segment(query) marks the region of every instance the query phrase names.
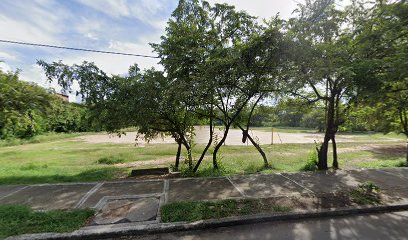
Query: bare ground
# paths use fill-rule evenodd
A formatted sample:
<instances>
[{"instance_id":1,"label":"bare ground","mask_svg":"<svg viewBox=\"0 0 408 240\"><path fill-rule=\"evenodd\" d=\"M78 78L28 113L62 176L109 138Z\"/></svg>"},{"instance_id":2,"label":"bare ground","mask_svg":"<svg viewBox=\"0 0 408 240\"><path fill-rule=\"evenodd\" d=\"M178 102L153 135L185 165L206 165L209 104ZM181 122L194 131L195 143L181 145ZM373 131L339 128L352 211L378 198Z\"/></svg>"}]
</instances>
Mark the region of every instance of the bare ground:
<instances>
[{"instance_id":1,"label":"bare ground","mask_svg":"<svg viewBox=\"0 0 408 240\"><path fill-rule=\"evenodd\" d=\"M267 131L254 130L250 130L250 133L255 140L261 144L271 144L273 140L273 144L298 143L308 143L321 142L324 137L322 133L296 133L274 132L272 141L272 133ZM77 139L90 143L105 143L128 144L136 144L140 146L147 144L144 140L142 135L137 139L137 132L129 132L120 137L110 134L89 135L77 137ZM231 129L226 140L226 145L243 145L241 146L251 145L251 142L242 143L242 132L238 129ZM199 126L195 128L195 133L194 142L198 144L206 144L209 139L209 129L205 126ZM361 135L346 134L348 135L337 135L337 142L355 142ZM149 144L173 144L174 140L168 136L166 137L159 137L150 141ZM218 128L215 130L218 140L222 138L223 131ZM397 141L394 139L389 139L385 138L380 141ZM377 140L364 140L367 142L374 142Z\"/></svg>"}]
</instances>

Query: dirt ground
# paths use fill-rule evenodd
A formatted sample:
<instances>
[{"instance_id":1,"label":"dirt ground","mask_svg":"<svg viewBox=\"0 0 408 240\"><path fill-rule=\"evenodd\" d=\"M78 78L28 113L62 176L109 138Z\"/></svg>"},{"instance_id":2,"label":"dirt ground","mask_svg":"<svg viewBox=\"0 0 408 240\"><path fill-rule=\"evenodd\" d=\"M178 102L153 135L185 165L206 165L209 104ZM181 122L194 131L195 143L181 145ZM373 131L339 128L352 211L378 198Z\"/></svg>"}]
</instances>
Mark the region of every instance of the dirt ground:
<instances>
[{"instance_id":1,"label":"dirt ground","mask_svg":"<svg viewBox=\"0 0 408 240\"><path fill-rule=\"evenodd\" d=\"M293 133L279 132L275 131L272 138L272 133L267 131L253 130L249 130L252 137L261 144L271 144L273 140L273 144L298 143L308 143L321 142L325 136L321 133ZM120 137L108 134L90 135L78 137L80 139L86 142L93 143L105 143L128 144L133 144L144 145L146 143L141 135L138 141L135 141L137 134L136 132L129 132ZM231 129L226 140L226 145L251 145L251 142L242 143L242 132L238 129ZM209 139L209 129L205 126L195 128L195 143L200 144L206 144ZM354 142L362 135L347 134L349 135L338 135L336 138L337 142ZM149 142L151 144L171 144L175 141L170 137L165 137L163 138L159 137ZM216 132L218 140L222 138L222 131L216 127ZM385 139L380 140L383 141L395 141L395 139ZM377 141L375 140L364 140L367 141Z\"/></svg>"}]
</instances>

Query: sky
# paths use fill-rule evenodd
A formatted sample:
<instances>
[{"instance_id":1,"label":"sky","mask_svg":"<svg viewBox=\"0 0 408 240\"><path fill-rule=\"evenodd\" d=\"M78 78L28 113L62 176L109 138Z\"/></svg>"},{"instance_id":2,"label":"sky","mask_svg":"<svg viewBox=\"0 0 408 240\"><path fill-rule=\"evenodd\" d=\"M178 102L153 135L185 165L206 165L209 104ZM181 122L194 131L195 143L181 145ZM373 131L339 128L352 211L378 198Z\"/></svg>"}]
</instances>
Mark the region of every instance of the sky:
<instances>
[{"instance_id":1,"label":"sky","mask_svg":"<svg viewBox=\"0 0 408 240\"><path fill-rule=\"evenodd\" d=\"M167 21L179 0L37 0L2 0L0 11L0 39L71 47L149 55L155 55L148 43L160 43L160 36L164 35ZM61 91L56 82L48 83L42 70L36 63L37 59L49 62L62 60L66 64L79 64L84 61L95 62L96 65L109 74L126 74L130 65L137 63L142 69L153 67L160 68L155 59L94 53L17 45L0 42L0 69L7 71L21 70L20 76L22 80L34 82L44 87L51 87ZM254 16L267 19L278 13L281 17L286 19L290 17L298 2L302 0L209 0L210 3L227 3ZM70 96L70 101L79 101L73 92Z\"/></svg>"}]
</instances>

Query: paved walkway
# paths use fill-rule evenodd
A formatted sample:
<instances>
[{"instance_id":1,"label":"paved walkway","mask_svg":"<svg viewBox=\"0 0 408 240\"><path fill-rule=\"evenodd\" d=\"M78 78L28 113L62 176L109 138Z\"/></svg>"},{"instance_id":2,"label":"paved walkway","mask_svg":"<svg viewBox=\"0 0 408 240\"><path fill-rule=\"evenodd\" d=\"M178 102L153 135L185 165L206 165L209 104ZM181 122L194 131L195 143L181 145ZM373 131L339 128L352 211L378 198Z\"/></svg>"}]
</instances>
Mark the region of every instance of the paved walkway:
<instances>
[{"instance_id":1,"label":"paved walkway","mask_svg":"<svg viewBox=\"0 0 408 240\"><path fill-rule=\"evenodd\" d=\"M265 175L261 174L257 175L205 178L187 178L159 180L102 182L86 183L74 183L0 186L0 204L26 204L37 210L88 208L94 208L100 211L94 220L94 224L104 224L134 222L158 222L160 218L159 209L162 204L176 201L191 200L207 200L245 198L258 198L308 194L316 194L333 192L353 188L364 181L373 181L386 193L408 199L408 168L360 170L329 172L286 173Z\"/></svg>"}]
</instances>

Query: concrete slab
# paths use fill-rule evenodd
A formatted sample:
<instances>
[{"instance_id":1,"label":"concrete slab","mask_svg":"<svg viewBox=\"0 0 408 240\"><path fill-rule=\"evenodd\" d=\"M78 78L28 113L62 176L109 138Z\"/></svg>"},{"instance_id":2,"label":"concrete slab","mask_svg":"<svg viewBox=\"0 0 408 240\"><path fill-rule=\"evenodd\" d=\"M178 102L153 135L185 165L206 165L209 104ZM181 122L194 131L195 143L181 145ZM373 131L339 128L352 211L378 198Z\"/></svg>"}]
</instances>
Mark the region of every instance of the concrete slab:
<instances>
[{"instance_id":1,"label":"concrete slab","mask_svg":"<svg viewBox=\"0 0 408 240\"><path fill-rule=\"evenodd\" d=\"M380 170L397 176L407 178L408 180L408 168L404 167L400 168L390 168L380 169Z\"/></svg>"},{"instance_id":2,"label":"concrete slab","mask_svg":"<svg viewBox=\"0 0 408 240\"><path fill-rule=\"evenodd\" d=\"M408 188L408 179L399 176L386 173L376 169L368 169L364 170L353 170L347 171L349 175L362 182L369 181L371 181L378 185L381 189L388 190L397 189Z\"/></svg>"},{"instance_id":3,"label":"concrete slab","mask_svg":"<svg viewBox=\"0 0 408 240\"><path fill-rule=\"evenodd\" d=\"M24 185L8 185L10 186L4 185L6 186L0 186L0 199L21 189L25 187Z\"/></svg>"},{"instance_id":4,"label":"concrete slab","mask_svg":"<svg viewBox=\"0 0 408 240\"><path fill-rule=\"evenodd\" d=\"M156 220L159 207L159 198L141 198L139 199L129 199L111 200L107 202L99 212L98 212L93 221L94 223L99 225L104 224L127 223L128 222L138 222L151 221Z\"/></svg>"},{"instance_id":5,"label":"concrete slab","mask_svg":"<svg viewBox=\"0 0 408 240\"><path fill-rule=\"evenodd\" d=\"M282 196L295 194L308 193L307 190L297 185L293 182L279 175L274 174L272 175L258 175L238 176L230 177L231 181L242 191L243 191L246 196L251 197L265 197Z\"/></svg>"},{"instance_id":6,"label":"concrete slab","mask_svg":"<svg viewBox=\"0 0 408 240\"><path fill-rule=\"evenodd\" d=\"M0 200L0 204L22 204L31 206L33 209L38 210L66 209L70 209L74 207L77 202L96 184L88 184L50 185L30 186Z\"/></svg>"},{"instance_id":7,"label":"concrete slab","mask_svg":"<svg viewBox=\"0 0 408 240\"><path fill-rule=\"evenodd\" d=\"M353 188L357 186L361 183L357 179L352 176L348 175L347 172L341 171L335 172L318 172L296 173L287 173L281 174L306 187L316 193L322 193L338 191L349 189Z\"/></svg>"},{"instance_id":8,"label":"concrete slab","mask_svg":"<svg viewBox=\"0 0 408 240\"><path fill-rule=\"evenodd\" d=\"M181 179L169 180L168 202L180 201L197 200L207 200L224 199L237 197L241 197L241 195L229 181L228 179L224 178L199 178L195 179Z\"/></svg>"},{"instance_id":9,"label":"concrete slab","mask_svg":"<svg viewBox=\"0 0 408 240\"><path fill-rule=\"evenodd\" d=\"M107 196L125 196L134 195L162 193L164 184L162 180L156 181L134 182L125 182L105 183L93 194L87 199L81 207L84 208L91 207L89 208L95 207L102 197Z\"/></svg>"}]
</instances>

